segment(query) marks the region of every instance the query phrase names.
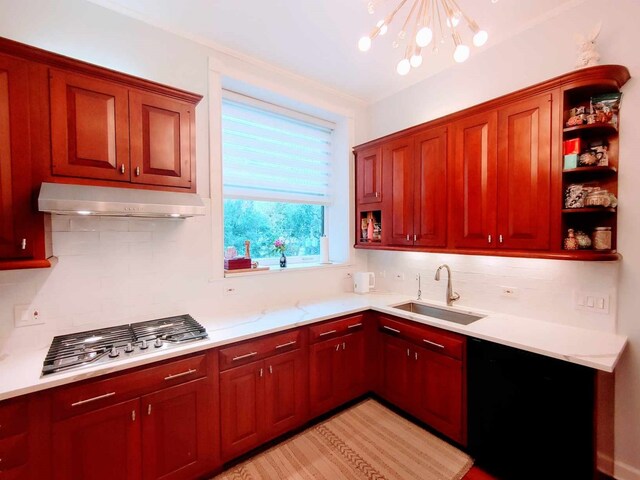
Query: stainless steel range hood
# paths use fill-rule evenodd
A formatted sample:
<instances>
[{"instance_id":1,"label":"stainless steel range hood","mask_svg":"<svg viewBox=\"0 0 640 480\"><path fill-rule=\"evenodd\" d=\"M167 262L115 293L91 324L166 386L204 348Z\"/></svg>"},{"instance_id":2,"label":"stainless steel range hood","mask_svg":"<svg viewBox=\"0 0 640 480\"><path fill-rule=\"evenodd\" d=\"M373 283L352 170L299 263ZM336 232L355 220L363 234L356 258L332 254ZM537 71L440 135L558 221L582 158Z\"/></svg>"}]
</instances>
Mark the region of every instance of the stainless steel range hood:
<instances>
[{"instance_id":1,"label":"stainless steel range hood","mask_svg":"<svg viewBox=\"0 0 640 480\"><path fill-rule=\"evenodd\" d=\"M38 201L39 211L69 215L90 215L136 217L165 218L182 218L205 215L205 207L200 197L196 194L134 189L51 183L42 183Z\"/></svg>"}]
</instances>

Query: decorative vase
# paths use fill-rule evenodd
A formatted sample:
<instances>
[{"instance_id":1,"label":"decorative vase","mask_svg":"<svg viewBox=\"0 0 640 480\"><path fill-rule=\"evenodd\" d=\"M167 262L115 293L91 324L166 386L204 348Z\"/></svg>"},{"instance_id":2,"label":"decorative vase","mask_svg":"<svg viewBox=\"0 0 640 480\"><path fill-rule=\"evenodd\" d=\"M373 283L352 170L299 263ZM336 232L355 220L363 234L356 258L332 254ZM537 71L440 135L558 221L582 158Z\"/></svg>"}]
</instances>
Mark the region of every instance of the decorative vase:
<instances>
[{"instance_id":1,"label":"decorative vase","mask_svg":"<svg viewBox=\"0 0 640 480\"><path fill-rule=\"evenodd\" d=\"M575 237L573 229L568 229L568 235L564 240L564 249L567 250L577 250L579 247L578 241Z\"/></svg>"},{"instance_id":2,"label":"decorative vase","mask_svg":"<svg viewBox=\"0 0 640 480\"><path fill-rule=\"evenodd\" d=\"M280 261L280 266L281 268L285 268L287 265L287 260L285 255L284 252L281 252Z\"/></svg>"}]
</instances>

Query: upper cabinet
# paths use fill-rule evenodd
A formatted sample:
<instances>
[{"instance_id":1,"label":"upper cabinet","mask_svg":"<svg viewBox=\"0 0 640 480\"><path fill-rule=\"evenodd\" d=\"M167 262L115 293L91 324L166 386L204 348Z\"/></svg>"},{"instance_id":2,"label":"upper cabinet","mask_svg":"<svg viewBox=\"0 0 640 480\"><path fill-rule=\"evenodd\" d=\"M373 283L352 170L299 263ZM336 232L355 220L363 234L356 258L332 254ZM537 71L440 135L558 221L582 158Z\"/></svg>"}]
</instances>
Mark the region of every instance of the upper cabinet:
<instances>
[{"instance_id":1,"label":"upper cabinet","mask_svg":"<svg viewBox=\"0 0 640 480\"><path fill-rule=\"evenodd\" d=\"M77 183L87 185L195 192L195 108L202 96L78 61L6 39L0 38L0 270L26 268L49 267L50 240L45 223L49 218L37 211L37 197L42 182Z\"/></svg>"},{"instance_id":2,"label":"upper cabinet","mask_svg":"<svg viewBox=\"0 0 640 480\"><path fill-rule=\"evenodd\" d=\"M162 95L129 88L125 85L63 70L50 69L52 163L52 175L58 176L132 183L160 187L174 187L194 190L195 162L192 138L195 125L194 104Z\"/></svg>"},{"instance_id":3,"label":"upper cabinet","mask_svg":"<svg viewBox=\"0 0 640 480\"><path fill-rule=\"evenodd\" d=\"M356 157L357 201L358 205L373 204L382 202L382 159L381 148L377 148L366 149L359 152Z\"/></svg>"},{"instance_id":4,"label":"upper cabinet","mask_svg":"<svg viewBox=\"0 0 640 480\"><path fill-rule=\"evenodd\" d=\"M130 181L129 140L129 118L128 91L126 87L89 77L59 70L51 69L49 74L51 106L52 172L55 175L105 180Z\"/></svg>"},{"instance_id":5,"label":"upper cabinet","mask_svg":"<svg viewBox=\"0 0 640 480\"><path fill-rule=\"evenodd\" d=\"M33 175L31 157L29 94L29 71L27 62L7 55L0 54L0 269L44 267L51 266L46 259L43 216L36 211L33 205Z\"/></svg>"},{"instance_id":6,"label":"upper cabinet","mask_svg":"<svg viewBox=\"0 0 640 480\"><path fill-rule=\"evenodd\" d=\"M356 183L358 248L406 249L441 252L566 259L613 260L619 258L615 249L618 157L617 107L611 98L631 77L624 66L610 65L581 69L551 80L356 147L355 151L358 162L369 152L382 152L382 191L376 209L362 207L363 186L360 180ZM601 111L602 121L598 121L598 111L585 115L583 124L573 125L588 110L597 108L598 98L614 119L610 119ZM581 193L587 203L566 205L568 191ZM367 240L370 217L379 225L377 239ZM575 167L564 155L568 147L575 148ZM564 242L570 228L580 236L580 241Z\"/></svg>"}]
</instances>

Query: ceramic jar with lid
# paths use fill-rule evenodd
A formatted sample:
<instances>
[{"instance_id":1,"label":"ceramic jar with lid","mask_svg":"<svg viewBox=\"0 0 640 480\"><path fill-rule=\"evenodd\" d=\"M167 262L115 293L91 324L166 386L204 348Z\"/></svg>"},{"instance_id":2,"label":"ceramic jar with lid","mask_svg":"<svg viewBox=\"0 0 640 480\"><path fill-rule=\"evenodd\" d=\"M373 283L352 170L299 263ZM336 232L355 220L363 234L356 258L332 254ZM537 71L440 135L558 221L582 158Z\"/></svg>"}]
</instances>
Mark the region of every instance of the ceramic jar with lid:
<instances>
[{"instance_id":1,"label":"ceramic jar with lid","mask_svg":"<svg viewBox=\"0 0 640 480\"><path fill-rule=\"evenodd\" d=\"M611 250L611 227L595 227L593 234L593 246L595 250Z\"/></svg>"}]
</instances>

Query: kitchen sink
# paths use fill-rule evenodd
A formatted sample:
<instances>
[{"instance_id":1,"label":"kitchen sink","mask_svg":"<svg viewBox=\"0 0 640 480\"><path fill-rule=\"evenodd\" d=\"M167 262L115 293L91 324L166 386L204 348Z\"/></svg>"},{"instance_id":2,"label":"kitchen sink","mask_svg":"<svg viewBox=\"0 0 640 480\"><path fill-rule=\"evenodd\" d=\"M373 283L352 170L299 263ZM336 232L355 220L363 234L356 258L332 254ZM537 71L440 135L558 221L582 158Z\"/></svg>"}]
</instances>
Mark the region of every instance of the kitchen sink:
<instances>
[{"instance_id":1,"label":"kitchen sink","mask_svg":"<svg viewBox=\"0 0 640 480\"><path fill-rule=\"evenodd\" d=\"M484 317L485 316L466 313L457 312L436 307L413 302L403 304L392 307L398 309L431 317L464 325L468 325Z\"/></svg>"}]
</instances>

